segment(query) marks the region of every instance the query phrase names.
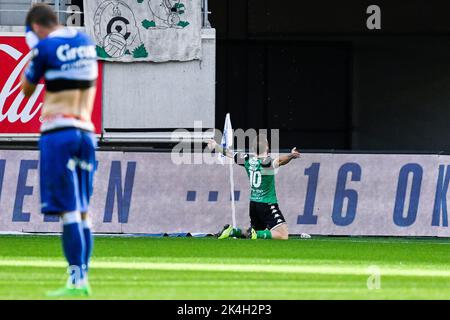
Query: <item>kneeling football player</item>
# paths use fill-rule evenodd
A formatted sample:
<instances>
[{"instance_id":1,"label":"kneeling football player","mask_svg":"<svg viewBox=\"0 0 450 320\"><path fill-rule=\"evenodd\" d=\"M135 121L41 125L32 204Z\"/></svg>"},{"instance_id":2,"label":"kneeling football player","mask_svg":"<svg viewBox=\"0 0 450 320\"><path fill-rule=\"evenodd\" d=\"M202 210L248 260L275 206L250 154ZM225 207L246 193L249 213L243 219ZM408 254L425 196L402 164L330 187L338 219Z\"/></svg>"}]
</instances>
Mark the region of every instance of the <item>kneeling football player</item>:
<instances>
[{"instance_id":1,"label":"kneeling football player","mask_svg":"<svg viewBox=\"0 0 450 320\"><path fill-rule=\"evenodd\" d=\"M218 235L218 239L225 239L230 237L258 239L278 239L287 240L289 235L287 224L283 215L279 208L275 187L275 169L287 164L292 160L300 157L300 153L294 147L289 155L283 156L273 159L268 155L269 145L266 135L260 135L253 141L253 155L241 153L234 153L232 150L224 149L213 140L209 140L209 146L226 156L234 159L237 164L243 166L247 173L250 184L250 203L249 210L251 227L247 230L226 225Z\"/></svg>"}]
</instances>

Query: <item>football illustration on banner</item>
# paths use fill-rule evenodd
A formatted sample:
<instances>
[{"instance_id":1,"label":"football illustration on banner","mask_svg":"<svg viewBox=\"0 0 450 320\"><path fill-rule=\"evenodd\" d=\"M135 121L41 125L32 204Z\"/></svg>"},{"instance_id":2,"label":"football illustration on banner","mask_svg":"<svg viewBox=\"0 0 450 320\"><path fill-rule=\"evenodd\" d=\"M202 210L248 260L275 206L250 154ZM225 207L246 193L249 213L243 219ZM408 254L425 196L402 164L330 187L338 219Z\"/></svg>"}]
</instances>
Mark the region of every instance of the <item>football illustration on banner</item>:
<instances>
[{"instance_id":1,"label":"football illustration on banner","mask_svg":"<svg viewBox=\"0 0 450 320\"><path fill-rule=\"evenodd\" d=\"M155 62L200 60L202 55L202 0L84 0L84 6L86 32L95 40L98 58L112 62L128 62L147 61Z\"/></svg>"},{"instance_id":2,"label":"football illustration on banner","mask_svg":"<svg viewBox=\"0 0 450 320\"><path fill-rule=\"evenodd\" d=\"M152 28L160 29L175 28L181 29L186 27L190 24L182 19L185 13L186 9L185 4L181 3L181 0L149 0L148 5L152 14L151 20L144 20L142 23L143 27L147 29Z\"/></svg>"},{"instance_id":3,"label":"football illustration on banner","mask_svg":"<svg viewBox=\"0 0 450 320\"><path fill-rule=\"evenodd\" d=\"M122 1L108 0L101 3L97 8L94 17L94 32L97 44L97 53L100 58L119 58L125 55L131 55L135 58L140 58L147 57L148 53L141 39L135 16L130 7Z\"/></svg>"}]
</instances>

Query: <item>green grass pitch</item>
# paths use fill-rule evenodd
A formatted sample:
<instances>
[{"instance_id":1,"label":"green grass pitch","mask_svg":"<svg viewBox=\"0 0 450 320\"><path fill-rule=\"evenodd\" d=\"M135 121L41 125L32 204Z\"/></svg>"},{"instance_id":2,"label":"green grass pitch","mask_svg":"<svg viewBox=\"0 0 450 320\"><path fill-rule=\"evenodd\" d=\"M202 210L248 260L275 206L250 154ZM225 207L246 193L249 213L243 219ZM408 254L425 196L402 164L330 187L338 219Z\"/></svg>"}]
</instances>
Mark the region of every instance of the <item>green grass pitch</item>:
<instances>
[{"instance_id":1,"label":"green grass pitch","mask_svg":"<svg viewBox=\"0 0 450 320\"><path fill-rule=\"evenodd\" d=\"M450 243L448 239L362 238L348 238L314 237L310 239L292 239L287 241L249 240L197 238L99 237L95 238L95 248L89 277L93 290L92 299L450 299ZM45 292L62 286L65 282L64 264L59 236L0 236L0 299L45 299ZM380 270L380 289L368 290L367 280L371 274L371 266Z\"/></svg>"}]
</instances>

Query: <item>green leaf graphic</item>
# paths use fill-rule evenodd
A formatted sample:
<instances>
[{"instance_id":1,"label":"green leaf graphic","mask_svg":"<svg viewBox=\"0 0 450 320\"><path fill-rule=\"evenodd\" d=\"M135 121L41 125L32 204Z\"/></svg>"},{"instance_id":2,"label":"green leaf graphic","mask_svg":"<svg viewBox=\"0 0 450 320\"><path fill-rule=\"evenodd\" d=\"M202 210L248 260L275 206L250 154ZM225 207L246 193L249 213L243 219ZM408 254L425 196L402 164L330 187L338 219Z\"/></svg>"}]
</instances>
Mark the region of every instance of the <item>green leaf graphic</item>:
<instances>
[{"instance_id":1,"label":"green leaf graphic","mask_svg":"<svg viewBox=\"0 0 450 320\"><path fill-rule=\"evenodd\" d=\"M134 58L144 58L148 57L148 53L144 45L145 44L141 44L141 45L133 50L132 54Z\"/></svg>"},{"instance_id":2,"label":"green leaf graphic","mask_svg":"<svg viewBox=\"0 0 450 320\"><path fill-rule=\"evenodd\" d=\"M111 58L105 50L104 48L97 45L96 47L97 55L98 57L103 58Z\"/></svg>"},{"instance_id":3,"label":"green leaf graphic","mask_svg":"<svg viewBox=\"0 0 450 320\"><path fill-rule=\"evenodd\" d=\"M146 19L142 21L142 26L146 29L148 29L152 27L156 27L156 23L154 21L150 21Z\"/></svg>"},{"instance_id":4,"label":"green leaf graphic","mask_svg":"<svg viewBox=\"0 0 450 320\"><path fill-rule=\"evenodd\" d=\"M183 28L184 28L190 24L189 22L185 21L180 21L177 25L182 27Z\"/></svg>"}]
</instances>

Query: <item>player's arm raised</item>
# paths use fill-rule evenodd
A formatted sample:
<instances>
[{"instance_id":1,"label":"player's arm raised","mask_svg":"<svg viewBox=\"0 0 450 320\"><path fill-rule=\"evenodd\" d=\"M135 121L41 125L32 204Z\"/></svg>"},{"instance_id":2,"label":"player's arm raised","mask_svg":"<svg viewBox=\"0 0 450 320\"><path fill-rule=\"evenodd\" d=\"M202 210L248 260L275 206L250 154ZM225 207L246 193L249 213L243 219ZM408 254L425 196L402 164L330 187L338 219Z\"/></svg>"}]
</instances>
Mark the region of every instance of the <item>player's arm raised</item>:
<instances>
[{"instance_id":1,"label":"player's arm raised","mask_svg":"<svg viewBox=\"0 0 450 320\"><path fill-rule=\"evenodd\" d=\"M232 150L226 149L225 149L214 140L212 139L210 139L206 142L208 142L208 146L210 149L214 149L215 151L220 153L230 158L234 158L234 153Z\"/></svg>"},{"instance_id":2,"label":"player's arm raised","mask_svg":"<svg viewBox=\"0 0 450 320\"><path fill-rule=\"evenodd\" d=\"M43 65L42 59L43 53L39 54L38 49L33 49L33 58L28 64L25 70L22 75L21 88L25 96L28 98L35 92L36 87L43 75L45 71Z\"/></svg>"},{"instance_id":3,"label":"player's arm raised","mask_svg":"<svg viewBox=\"0 0 450 320\"><path fill-rule=\"evenodd\" d=\"M298 150L294 147L289 155L281 156L278 158L274 160L274 167L277 168L284 165L288 164L292 159L296 159L300 157L301 155Z\"/></svg>"},{"instance_id":4,"label":"player's arm raised","mask_svg":"<svg viewBox=\"0 0 450 320\"><path fill-rule=\"evenodd\" d=\"M28 64L22 76L22 80L21 87L23 92L26 97L30 97L34 93L39 82L44 75L46 70L46 63L47 55L41 47L38 46L32 49L32 59Z\"/></svg>"},{"instance_id":5,"label":"player's arm raised","mask_svg":"<svg viewBox=\"0 0 450 320\"><path fill-rule=\"evenodd\" d=\"M35 48L39 42L39 39L32 29L31 26L27 25L26 28L26 34L25 36L26 42L31 51L32 49L33 51L34 46ZM22 74L22 78L21 87L25 97L29 98L34 92L36 88L36 85L27 80L25 74ZM29 67L27 64L27 68Z\"/></svg>"}]
</instances>

